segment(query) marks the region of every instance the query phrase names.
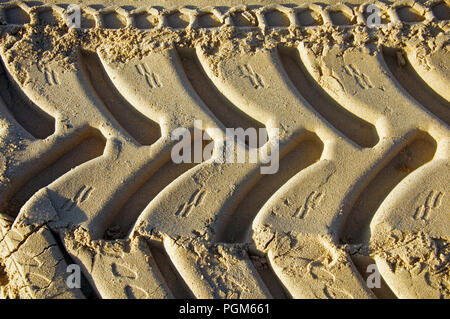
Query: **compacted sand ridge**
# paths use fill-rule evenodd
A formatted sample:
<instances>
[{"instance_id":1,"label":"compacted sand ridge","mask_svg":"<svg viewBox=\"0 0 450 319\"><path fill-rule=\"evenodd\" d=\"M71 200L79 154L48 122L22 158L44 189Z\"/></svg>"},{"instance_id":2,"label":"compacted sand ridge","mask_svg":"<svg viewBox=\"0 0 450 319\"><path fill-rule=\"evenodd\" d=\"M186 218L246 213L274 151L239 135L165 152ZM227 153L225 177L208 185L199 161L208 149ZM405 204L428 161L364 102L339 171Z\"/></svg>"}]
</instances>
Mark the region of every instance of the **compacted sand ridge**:
<instances>
[{"instance_id":1,"label":"compacted sand ridge","mask_svg":"<svg viewBox=\"0 0 450 319\"><path fill-rule=\"evenodd\" d=\"M35 2L0 1L0 298L450 298L450 160L450 78L449 37L450 1L351 1L340 3L333 1L241 1L133 0L45 1ZM262 133L256 146L244 140L231 150L250 160L252 154L267 154L240 164L223 160L227 128L257 129ZM194 160L178 164L173 155L179 143L172 134L181 128L207 136L202 142L194 135L183 146L192 147Z\"/></svg>"}]
</instances>

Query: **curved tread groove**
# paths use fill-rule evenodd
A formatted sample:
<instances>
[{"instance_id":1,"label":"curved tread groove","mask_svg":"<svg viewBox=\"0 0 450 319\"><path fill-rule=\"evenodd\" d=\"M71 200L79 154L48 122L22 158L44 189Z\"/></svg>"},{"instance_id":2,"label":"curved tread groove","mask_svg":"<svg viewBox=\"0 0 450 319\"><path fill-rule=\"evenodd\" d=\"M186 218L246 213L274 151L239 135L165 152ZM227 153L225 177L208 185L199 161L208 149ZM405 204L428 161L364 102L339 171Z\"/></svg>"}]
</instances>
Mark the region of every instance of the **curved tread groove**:
<instances>
[{"instance_id":1,"label":"curved tread groove","mask_svg":"<svg viewBox=\"0 0 450 319\"><path fill-rule=\"evenodd\" d=\"M155 122L139 112L124 99L114 86L104 70L97 54L84 51L82 51L80 61L84 67L85 73L95 91L99 96L104 104L114 117L120 124L136 141L142 145L150 145L156 142L161 136L159 125Z\"/></svg>"},{"instance_id":2,"label":"curved tread groove","mask_svg":"<svg viewBox=\"0 0 450 319\"><path fill-rule=\"evenodd\" d=\"M348 111L340 105L325 92L310 75L304 66L299 55L298 50L294 49L280 47L278 51L284 68L290 79L302 96L331 124L351 140L361 147L368 148L375 146L378 142L379 138L375 127L371 124L358 117L354 114Z\"/></svg>"},{"instance_id":3,"label":"curved tread groove","mask_svg":"<svg viewBox=\"0 0 450 319\"><path fill-rule=\"evenodd\" d=\"M397 80L408 93L424 107L448 125L450 125L450 102L443 98L430 87L416 72L410 63L405 53L399 50L391 49L383 49L383 56L390 70Z\"/></svg>"}]
</instances>

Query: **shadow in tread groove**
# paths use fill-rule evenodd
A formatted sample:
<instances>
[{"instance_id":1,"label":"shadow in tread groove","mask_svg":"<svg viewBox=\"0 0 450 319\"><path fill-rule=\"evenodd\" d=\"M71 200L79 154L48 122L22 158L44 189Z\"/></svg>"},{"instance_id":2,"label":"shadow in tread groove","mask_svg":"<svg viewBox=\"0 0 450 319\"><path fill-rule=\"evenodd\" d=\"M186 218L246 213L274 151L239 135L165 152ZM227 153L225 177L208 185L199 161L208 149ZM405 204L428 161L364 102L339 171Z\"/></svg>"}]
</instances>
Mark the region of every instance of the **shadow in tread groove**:
<instances>
[{"instance_id":1,"label":"shadow in tread groove","mask_svg":"<svg viewBox=\"0 0 450 319\"><path fill-rule=\"evenodd\" d=\"M205 104L223 125L228 128L242 128L245 130L249 128L254 128L257 130L266 128L263 124L259 122L242 111L234 105L225 97L219 92L202 67L194 49L179 48L178 53L186 75L194 89ZM258 138L258 147L262 146ZM248 141L245 142L248 146Z\"/></svg>"},{"instance_id":2,"label":"shadow in tread groove","mask_svg":"<svg viewBox=\"0 0 450 319\"><path fill-rule=\"evenodd\" d=\"M80 284L80 289L84 296L88 299L98 299L99 297L96 293L94 289L90 284L83 273L84 272L80 272L81 277ZM68 266L71 265L77 264L72 258L66 250L65 246L62 241L60 236L54 231L49 228L49 229L53 236L57 245L63 256L64 260ZM70 275L70 273L68 273L64 275Z\"/></svg>"},{"instance_id":3,"label":"shadow in tread groove","mask_svg":"<svg viewBox=\"0 0 450 319\"><path fill-rule=\"evenodd\" d=\"M281 12L276 10L275 10L268 12L265 14L265 18L268 25L268 26L275 27L289 27L290 23L288 16Z\"/></svg>"},{"instance_id":4,"label":"shadow in tread groove","mask_svg":"<svg viewBox=\"0 0 450 319\"><path fill-rule=\"evenodd\" d=\"M12 216L17 216L21 208L37 191L51 183L77 166L89 161L102 155L106 144L106 141L99 131L95 130L91 130L89 135L80 141L70 149L65 152L61 157L54 162L50 164L25 183L14 195L10 201L8 207L8 214Z\"/></svg>"},{"instance_id":5,"label":"shadow in tread groove","mask_svg":"<svg viewBox=\"0 0 450 319\"><path fill-rule=\"evenodd\" d=\"M2 62L0 65L0 96L4 101L6 106L19 124L29 133L34 137L38 139L45 139L54 133L55 129L55 119L41 109L29 100L18 86L7 74Z\"/></svg>"},{"instance_id":6,"label":"shadow in tread groove","mask_svg":"<svg viewBox=\"0 0 450 319\"><path fill-rule=\"evenodd\" d=\"M124 99L111 82L103 67L97 54L86 51L80 51L81 60L86 76L90 81L90 83L107 108L118 122L136 141L142 145L150 145L157 141L161 135L159 125L137 110Z\"/></svg>"},{"instance_id":7,"label":"shadow in tread groove","mask_svg":"<svg viewBox=\"0 0 450 319\"><path fill-rule=\"evenodd\" d=\"M167 158L164 164L163 164L153 172L149 172L142 184L136 186L134 191L127 190L130 192L124 204L119 208L122 213L118 215L119 217L112 223L108 229L118 229L118 231L113 231L111 237L106 231L105 239L119 238L124 239L131 230L139 216L150 202L171 183L183 174L198 165L200 163L195 163L192 152L191 157L191 163L183 163L177 164L173 162L171 158ZM203 141L202 150L203 152L207 144L212 143L209 141ZM193 149L195 145L191 144L191 149Z\"/></svg>"},{"instance_id":8,"label":"shadow in tread groove","mask_svg":"<svg viewBox=\"0 0 450 319\"><path fill-rule=\"evenodd\" d=\"M442 2L438 4L434 6L433 6L432 10L434 14L438 20L450 20L450 7L443 2Z\"/></svg>"},{"instance_id":9,"label":"shadow in tread groove","mask_svg":"<svg viewBox=\"0 0 450 319\"><path fill-rule=\"evenodd\" d=\"M283 156L283 153L280 161L279 170L276 174L268 175L261 175L260 179L250 191L245 196L245 200L241 201L233 213L232 222L228 224L222 234L218 238L218 242L236 243L245 241L247 233L251 229L251 224L257 214L262 207L278 189L286 183L291 178L302 170L318 161L320 159L323 149L323 144L315 134L312 134L302 141L297 143L294 147Z\"/></svg>"},{"instance_id":10,"label":"shadow in tread groove","mask_svg":"<svg viewBox=\"0 0 450 319\"><path fill-rule=\"evenodd\" d=\"M14 24L21 25L26 24L30 22L30 18L28 14L21 8L18 6L14 6L10 8L5 10L5 18L7 23L10 24Z\"/></svg>"},{"instance_id":11,"label":"shadow in tread groove","mask_svg":"<svg viewBox=\"0 0 450 319\"><path fill-rule=\"evenodd\" d=\"M358 117L354 114L348 111L327 94L312 77L306 69L301 60L298 50L294 48L279 47L278 52L285 71L288 76L302 97L333 126L358 145L367 148L375 146L378 142L379 138L375 127L371 124Z\"/></svg>"},{"instance_id":12,"label":"shadow in tread groove","mask_svg":"<svg viewBox=\"0 0 450 319\"><path fill-rule=\"evenodd\" d=\"M359 196L346 219L346 223L342 231L342 235L345 242L356 243L361 243L369 240L370 236L368 232L370 223L377 209L390 192L409 174L432 159L435 153L437 146L435 140L426 133L419 131L416 137L393 158L372 180Z\"/></svg>"},{"instance_id":13,"label":"shadow in tread groove","mask_svg":"<svg viewBox=\"0 0 450 319\"><path fill-rule=\"evenodd\" d=\"M418 131L408 144L372 179L359 196L348 215L345 223L340 232L340 238L343 243L368 245L370 238L370 224L378 208L384 200L400 182L415 170L431 160L434 156L437 146L435 140L425 132ZM363 277L369 275L366 271L367 265L376 263L369 257L356 254L351 257ZM391 298L396 296L390 290L386 283L383 282L381 288L376 288L372 289L375 295L381 298Z\"/></svg>"},{"instance_id":14,"label":"shadow in tread groove","mask_svg":"<svg viewBox=\"0 0 450 319\"><path fill-rule=\"evenodd\" d=\"M447 124L450 125L450 103L438 94L431 88L428 85L416 72L407 59L407 55L400 51L393 49L385 48L383 51L383 56L387 65L399 84L417 101L424 107ZM399 64L397 56L399 54L401 55L406 63L403 67Z\"/></svg>"},{"instance_id":15,"label":"shadow in tread groove","mask_svg":"<svg viewBox=\"0 0 450 319\"><path fill-rule=\"evenodd\" d=\"M176 164L169 160L145 181L134 194L133 193L120 210L125 213L121 214L119 218L114 222L111 228L118 227L121 233L121 238L124 238L131 229L141 213L152 200L167 186L182 174L195 167L198 164L192 163L186 163Z\"/></svg>"},{"instance_id":16,"label":"shadow in tread groove","mask_svg":"<svg viewBox=\"0 0 450 319\"><path fill-rule=\"evenodd\" d=\"M149 243L150 250L152 254L160 272L173 296L177 299L195 299L194 295L190 289L176 269L166 252L161 242L153 242L153 241Z\"/></svg>"},{"instance_id":17,"label":"shadow in tread groove","mask_svg":"<svg viewBox=\"0 0 450 319\"><path fill-rule=\"evenodd\" d=\"M350 257L354 265L361 276L363 280L363 282L367 282L368 278L373 272L371 271L367 272L367 266L376 264L375 260L369 256L366 256L358 254L350 255ZM380 276L380 288L372 288L371 290L376 297L380 299L397 299L397 296L393 293L388 285L385 281L383 277Z\"/></svg>"},{"instance_id":18,"label":"shadow in tread groove","mask_svg":"<svg viewBox=\"0 0 450 319\"><path fill-rule=\"evenodd\" d=\"M261 279L267 288L274 299L292 299L292 297L286 289L275 273L271 267L270 261L268 260L267 256L254 255L250 252L248 252L250 259L252 263L259 275Z\"/></svg>"},{"instance_id":19,"label":"shadow in tread groove","mask_svg":"<svg viewBox=\"0 0 450 319\"><path fill-rule=\"evenodd\" d=\"M419 22L424 21L425 18L418 12L414 9L408 6L404 6L397 9L397 13L401 21L413 23L411 22Z\"/></svg>"}]
</instances>

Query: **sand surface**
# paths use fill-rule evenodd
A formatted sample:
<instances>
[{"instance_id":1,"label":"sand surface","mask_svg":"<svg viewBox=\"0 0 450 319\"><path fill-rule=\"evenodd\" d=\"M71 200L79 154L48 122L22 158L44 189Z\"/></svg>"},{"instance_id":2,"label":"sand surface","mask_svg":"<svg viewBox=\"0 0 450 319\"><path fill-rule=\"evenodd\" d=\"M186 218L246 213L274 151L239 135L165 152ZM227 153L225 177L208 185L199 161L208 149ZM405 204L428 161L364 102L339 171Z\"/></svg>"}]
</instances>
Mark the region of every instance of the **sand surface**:
<instances>
[{"instance_id":1,"label":"sand surface","mask_svg":"<svg viewBox=\"0 0 450 319\"><path fill-rule=\"evenodd\" d=\"M0 298L450 298L450 188L450 108L449 1L348 2L273 1L196 1L195 5L184 0L95 0L71 2L81 4L81 28L67 28L67 0L33 2L0 1ZM263 174L261 168L267 165L261 158L254 163L220 163L226 128L267 128L269 142L257 145L260 151L279 151L279 170L274 174ZM213 143L196 144L201 152L210 146L210 156L197 162L176 164L171 154L177 143L170 135L178 128L206 131ZM376 4L381 10L381 26L367 28L367 4ZM81 269L81 288L68 287L73 264ZM237 145L248 158L253 147Z\"/></svg>"}]
</instances>

